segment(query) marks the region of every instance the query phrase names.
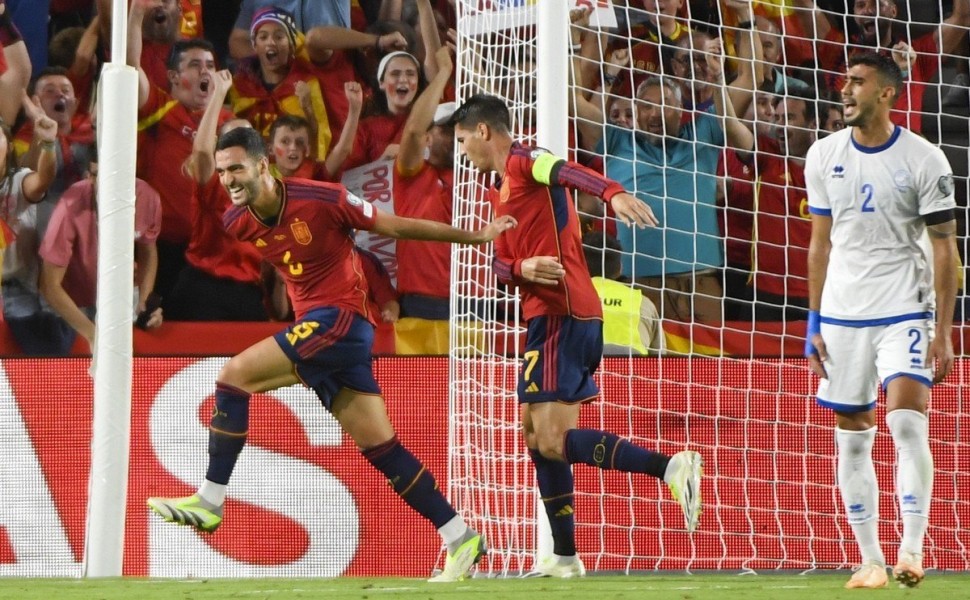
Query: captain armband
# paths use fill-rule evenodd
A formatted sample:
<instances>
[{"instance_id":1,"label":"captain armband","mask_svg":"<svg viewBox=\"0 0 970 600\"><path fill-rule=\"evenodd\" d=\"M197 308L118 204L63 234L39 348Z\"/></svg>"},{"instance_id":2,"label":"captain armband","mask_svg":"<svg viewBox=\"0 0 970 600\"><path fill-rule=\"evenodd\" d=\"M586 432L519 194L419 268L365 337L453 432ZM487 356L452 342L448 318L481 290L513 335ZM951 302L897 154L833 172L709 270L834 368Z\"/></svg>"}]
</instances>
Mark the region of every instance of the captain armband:
<instances>
[{"instance_id":1,"label":"captain armband","mask_svg":"<svg viewBox=\"0 0 970 600\"><path fill-rule=\"evenodd\" d=\"M558 173L566 161L544 150L536 150L532 152L531 157L534 161L532 167L532 175L536 182L549 186L558 181Z\"/></svg>"}]
</instances>

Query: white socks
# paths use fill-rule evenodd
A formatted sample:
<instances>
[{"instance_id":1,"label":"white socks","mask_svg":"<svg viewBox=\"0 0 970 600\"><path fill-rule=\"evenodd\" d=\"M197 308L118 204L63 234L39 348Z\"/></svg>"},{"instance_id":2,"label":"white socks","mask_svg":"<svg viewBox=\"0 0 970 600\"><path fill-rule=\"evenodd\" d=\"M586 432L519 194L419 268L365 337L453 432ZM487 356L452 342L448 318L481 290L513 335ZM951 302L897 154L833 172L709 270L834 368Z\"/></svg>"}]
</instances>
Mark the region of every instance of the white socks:
<instances>
[{"instance_id":1,"label":"white socks","mask_svg":"<svg viewBox=\"0 0 970 600\"><path fill-rule=\"evenodd\" d=\"M453 553L464 539L465 536L469 529L461 515L457 515L439 528L438 532L448 549L449 554Z\"/></svg>"},{"instance_id":2,"label":"white socks","mask_svg":"<svg viewBox=\"0 0 970 600\"><path fill-rule=\"evenodd\" d=\"M876 433L876 427L863 431L852 431L836 428L836 442L838 450L837 463L838 484L848 519L860 549L863 564L871 562L886 563L878 538L878 488L872 456L872 448Z\"/></svg>"},{"instance_id":3,"label":"white socks","mask_svg":"<svg viewBox=\"0 0 970 600\"><path fill-rule=\"evenodd\" d=\"M207 502L217 507L224 505L226 495L227 485L215 483L205 479L197 492L200 497Z\"/></svg>"},{"instance_id":4,"label":"white socks","mask_svg":"<svg viewBox=\"0 0 970 600\"><path fill-rule=\"evenodd\" d=\"M903 535L900 550L922 555L923 542L928 523L928 519L933 483L933 460L928 440L928 419L925 415L913 410L893 410L887 414L886 421L892 435L896 451L896 491L903 523Z\"/></svg>"}]
</instances>

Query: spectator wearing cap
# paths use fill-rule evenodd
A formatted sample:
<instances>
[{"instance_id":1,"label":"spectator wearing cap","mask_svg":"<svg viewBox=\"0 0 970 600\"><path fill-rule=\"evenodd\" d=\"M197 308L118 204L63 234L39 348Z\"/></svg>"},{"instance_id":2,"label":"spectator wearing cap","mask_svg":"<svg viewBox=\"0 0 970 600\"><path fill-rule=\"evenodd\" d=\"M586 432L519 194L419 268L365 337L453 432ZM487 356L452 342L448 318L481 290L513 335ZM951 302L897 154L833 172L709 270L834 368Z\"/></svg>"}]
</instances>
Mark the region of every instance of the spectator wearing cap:
<instances>
[{"instance_id":1,"label":"spectator wearing cap","mask_svg":"<svg viewBox=\"0 0 970 600\"><path fill-rule=\"evenodd\" d=\"M256 54L241 61L229 97L233 112L239 117L244 118L268 141L272 124L280 115L289 114L306 118L315 132L311 149L312 156L321 158L327 155L332 137L329 120L319 82L311 70L308 59L297 55L303 44L303 34L297 29L294 17L285 10L270 7L259 10L254 16L250 28L250 39Z\"/></svg>"},{"instance_id":2,"label":"spectator wearing cap","mask_svg":"<svg viewBox=\"0 0 970 600\"><path fill-rule=\"evenodd\" d=\"M450 224L452 220L454 147L454 129L451 118L455 110L455 102L439 103L451 78L453 63L449 47L441 47L436 54L437 73L428 86L415 101L404 126L394 170L394 210L397 215L414 218L421 218ZM395 325L397 354L440 354L448 352L448 332L451 250L449 243L398 240L396 246L398 267L397 278L402 316Z\"/></svg>"},{"instance_id":3,"label":"spectator wearing cap","mask_svg":"<svg viewBox=\"0 0 970 600\"><path fill-rule=\"evenodd\" d=\"M378 86L371 101L370 114L361 120L354 148L345 165L347 169L382 159L392 159L397 156L405 125L415 99L424 87L424 81L420 64L417 58L408 52L396 51L384 56L378 66L376 75ZM440 94L434 98L434 104L440 99Z\"/></svg>"},{"instance_id":4,"label":"spectator wearing cap","mask_svg":"<svg viewBox=\"0 0 970 600\"><path fill-rule=\"evenodd\" d=\"M259 10L271 7L282 9L293 16L296 32L307 33L312 27L323 26L333 26L350 29L352 25L351 20L351 0L242 0L238 17L229 38L230 55L237 60L253 55L253 49L250 43L250 26Z\"/></svg>"}]
</instances>

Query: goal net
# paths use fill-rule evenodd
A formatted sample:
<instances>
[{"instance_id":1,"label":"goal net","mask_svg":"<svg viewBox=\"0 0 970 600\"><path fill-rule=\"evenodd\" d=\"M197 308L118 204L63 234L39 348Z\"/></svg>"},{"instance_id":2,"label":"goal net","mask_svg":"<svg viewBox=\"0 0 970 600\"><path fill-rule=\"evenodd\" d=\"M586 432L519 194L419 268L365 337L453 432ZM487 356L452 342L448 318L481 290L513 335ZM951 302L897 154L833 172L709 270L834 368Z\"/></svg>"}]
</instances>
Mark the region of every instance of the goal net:
<instances>
[{"instance_id":1,"label":"goal net","mask_svg":"<svg viewBox=\"0 0 970 600\"><path fill-rule=\"evenodd\" d=\"M851 567L859 558L835 482L834 415L814 404L815 381L801 355L805 325L798 291L804 289L807 214L792 180L787 185L771 184L761 162L718 168L723 142L717 142L718 164L706 165L700 140L682 162L661 165L688 178L663 177L660 192L644 189L636 178L630 190L643 198L655 195L667 217L651 235L689 240L695 270L710 274L722 289L687 288L685 305L695 308L713 299L718 311L715 319L679 315L671 256L661 256L658 301L662 348L643 358L629 351L605 358L597 375L602 397L584 408L581 425L605 429L667 454L689 447L705 458L704 511L698 531L687 535L680 510L661 481L576 466L576 544L589 571L814 569ZM491 270L491 247L456 247L453 254L449 471L449 497L487 537L491 551L479 571L496 576L515 576L531 570L535 556L549 551L535 491L534 472L522 440L515 389L524 330L515 289L497 286ZM569 28L566 8L561 13L562 53L572 57L569 82L562 82L561 102L570 103L575 92L601 111L607 124L572 116L560 125L569 135L568 157L607 171L619 161L642 164L588 144L587 136L604 137L609 126L634 128L638 106L631 101L639 85L655 71L681 87L685 99L699 100L697 111L685 111L684 124L704 110L702 37L685 32L688 26L721 40L728 52L728 77L740 76L747 57L755 53L748 26L724 2L694 3L672 16L678 27L662 36L649 37L663 17L654 2L542 0L569 7L579 4L594 9L593 16ZM763 0L753 3L759 33L781 46L781 57L757 53L764 69L774 69L775 86L750 95L747 125L758 133L775 132L775 140L756 150L796 161L793 138L776 135L799 127L781 100L796 88L837 87L846 51L865 42L866 22L843 12L825 12L826 1L817 14L800 14L784 0ZM538 143L537 114L537 86L548 85L540 74L551 57L535 45L540 27L535 0L458 0L458 102L480 91L504 97L511 105L514 136L528 145ZM900 3L892 35L909 41L918 54L910 67L908 124L944 149L954 168L960 223L967 221L967 89L950 84L966 73L966 46L951 46L930 55L932 39L949 43L950 34L938 25L950 16L951 3ZM960 491L970 489L970 422L962 392L970 367L959 357L953 373L932 391L930 422L936 477L924 562L927 569L970 569L970 500ZM880 534L889 561L894 561L901 529L894 491L894 456L880 397L874 455L880 484ZM461 160L456 166L456 226L479 227L490 217L483 177ZM811 91L819 98L816 117L801 127L817 138L823 127L838 127L838 96ZM585 229L619 233L601 204L579 206ZM685 195L676 182L688 180L701 191L703 178L714 179L713 196ZM621 243L624 265L635 265L652 251ZM956 353L963 355L962 291L958 300ZM700 259L709 237L718 243L713 258ZM769 206L771 185L782 188L780 206ZM840 31L850 36L833 54L827 44L838 44ZM677 210L688 215L686 229L673 219ZM682 251L660 243L661 252ZM684 60L695 67L678 71Z\"/></svg>"}]
</instances>

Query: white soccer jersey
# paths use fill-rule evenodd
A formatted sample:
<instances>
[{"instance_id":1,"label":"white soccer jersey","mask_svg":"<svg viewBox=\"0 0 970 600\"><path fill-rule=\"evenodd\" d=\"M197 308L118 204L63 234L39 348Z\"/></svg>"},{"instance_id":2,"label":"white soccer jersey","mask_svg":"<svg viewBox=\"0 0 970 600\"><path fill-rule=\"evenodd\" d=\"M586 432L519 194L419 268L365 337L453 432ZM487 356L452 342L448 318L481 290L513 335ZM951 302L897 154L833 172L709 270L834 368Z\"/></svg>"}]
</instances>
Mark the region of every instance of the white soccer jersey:
<instances>
[{"instance_id":1,"label":"white soccer jersey","mask_svg":"<svg viewBox=\"0 0 970 600\"><path fill-rule=\"evenodd\" d=\"M831 251L820 306L821 318L854 321L860 326L874 320L893 319L933 311L932 263L920 241L925 229L922 216L955 207L952 170L942 151L912 132L898 126L887 143L875 148L860 146L851 139L851 127L814 142L807 155L805 172L810 212L832 216Z\"/></svg>"}]
</instances>

